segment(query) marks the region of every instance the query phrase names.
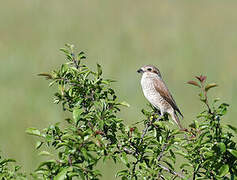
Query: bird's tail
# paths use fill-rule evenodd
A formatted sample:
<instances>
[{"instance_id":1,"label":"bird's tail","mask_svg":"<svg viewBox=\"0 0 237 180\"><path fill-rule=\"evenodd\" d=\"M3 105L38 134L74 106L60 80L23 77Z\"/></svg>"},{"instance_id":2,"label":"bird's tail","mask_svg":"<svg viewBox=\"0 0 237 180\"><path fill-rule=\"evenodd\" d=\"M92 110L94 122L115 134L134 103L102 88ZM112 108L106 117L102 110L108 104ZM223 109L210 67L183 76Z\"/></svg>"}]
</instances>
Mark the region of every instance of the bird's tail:
<instances>
[{"instance_id":1,"label":"bird's tail","mask_svg":"<svg viewBox=\"0 0 237 180\"><path fill-rule=\"evenodd\" d=\"M179 118L176 113L177 112L173 112L171 115L171 117L179 127L182 131L184 129L181 124Z\"/></svg>"}]
</instances>

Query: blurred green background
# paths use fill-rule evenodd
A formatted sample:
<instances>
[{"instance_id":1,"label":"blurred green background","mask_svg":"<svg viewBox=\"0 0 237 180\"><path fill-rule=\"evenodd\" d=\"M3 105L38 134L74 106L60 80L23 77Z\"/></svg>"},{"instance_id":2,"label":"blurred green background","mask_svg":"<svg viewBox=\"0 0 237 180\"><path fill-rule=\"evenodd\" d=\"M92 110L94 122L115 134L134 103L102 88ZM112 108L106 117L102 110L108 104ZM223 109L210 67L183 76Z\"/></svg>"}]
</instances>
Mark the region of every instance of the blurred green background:
<instances>
[{"instance_id":1,"label":"blurred green background","mask_svg":"<svg viewBox=\"0 0 237 180\"><path fill-rule=\"evenodd\" d=\"M53 0L49 1L37 0L1 1L0 12L0 91L1 95L0 106L0 148L6 156L14 158L20 163L27 172L33 171L41 160L34 149L35 138L25 134L25 128L30 127L44 128L50 124L63 120L65 116L60 107L52 103L54 88L48 88L48 82L36 76L37 73L50 71L64 62L64 56L57 50L66 43L72 43L79 49L85 51L88 57L88 64L94 68L97 62L103 65L104 76L117 80L114 86L121 99L127 101L132 107L122 110L121 115L129 124L142 119L140 109L146 107L147 102L142 93L140 85L140 77L135 71L144 64L154 64L159 68L168 86L185 117L182 123L187 125L193 120L202 107L197 95L198 90L185 83L196 75L204 74L208 76L208 82L218 82L219 87L210 91L211 97L218 97L231 105L229 113L224 119L225 123L237 124L236 118L237 114L237 23L237 1L204 0L196 1L164 1L154 0L146 1L142 0L130 1L125 0L113 1L109 0L91 1L86 0L68 1ZM101 166L104 175L102 179L114 179L114 167L112 163Z\"/></svg>"}]
</instances>

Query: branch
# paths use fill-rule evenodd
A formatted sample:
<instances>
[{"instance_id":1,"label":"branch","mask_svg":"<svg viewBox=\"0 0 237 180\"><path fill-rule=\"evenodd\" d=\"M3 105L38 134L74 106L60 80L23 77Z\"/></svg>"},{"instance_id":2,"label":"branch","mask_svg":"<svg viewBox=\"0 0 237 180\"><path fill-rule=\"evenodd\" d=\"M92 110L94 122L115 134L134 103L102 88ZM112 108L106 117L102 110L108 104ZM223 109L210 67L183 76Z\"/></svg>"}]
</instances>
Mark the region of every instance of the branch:
<instances>
[{"instance_id":1,"label":"branch","mask_svg":"<svg viewBox=\"0 0 237 180\"><path fill-rule=\"evenodd\" d=\"M74 64L74 67L77 69L79 69L79 66L75 58L75 54L73 53L71 53L71 56L74 58L72 60Z\"/></svg>"},{"instance_id":2,"label":"branch","mask_svg":"<svg viewBox=\"0 0 237 180\"><path fill-rule=\"evenodd\" d=\"M130 154L137 155L136 152L133 151L125 147L121 147L123 146L120 144L117 145L118 149L122 148L122 149L125 153Z\"/></svg>"},{"instance_id":3,"label":"branch","mask_svg":"<svg viewBox=\"0 0 237 180\"><path fill-rule=\"evenodd\" d=\"M158 164L159 167L168 172L174 175L184 179L185 178L187 178L185 176L177 172L173 171L173 170L166 167L160 164Z\"/></svg>"},{"instance_id":4,"label":"branch","mask_svg":"<svg viewBox=\"0 0 237 180\"><path fill-rule=\"evenodd\" d=\"M148 122L147 123L145 129L144 128L143 133L141 137L140 146L143 142L144 138L147 133L149 128L151 125L151 121L150 121ZM132 173L132 177L134 177L135 172L137 164L140 162L143 157L144 153L145 152L142 153L140 158L137 158L137 159L133 166ZM135 153L138 154L140 153L136 152L139 150L137 148Z\"/></svg>"},{"instance_id":5,"label":"branch","mask_svg":"<svg viewBox=\"0 0 237 180\"><path fill-rule=\"evenodd\" d=\"M138 160L134 163L132 171L132 177L134 177L136 169L137 164L139 163L140 159L136 159Z\"/></svg>"},{"instance_id":6,"label":"branch","mask_svg":"<svg viewBox=\"0 0 237 180\"><path fill-rule=\"evenodd\" d=\"M159 155L157 159L158 161L159 162L163 156L164 154L164 152L169 144L167 143L165 144L163 145L165 146L163 146ZM167 139L168 141L170 137L168 137Z\"/></svg>"},{"instance_id":7,"label":"branch","mask_svg":"<svg viewBox=\"0 0 237 180\"><path fill-rule=\"evenodd\" d=\"M145 136L147 132L149 127L151 126L151 122L147 122L145 129L144 128L143 133L141 137L141 141L140 144L144 143L143 142L144 136Z\"/></svg>"},{"instance_id":8,"label":"branch","mask_svg":"<svg viewBox=\"0 0 237 180\"><path fill-rule=\"evenodd\" d=\"M158 179L160 179L165 180L164 176L160 174L158 174Z\"/></svg>"},{"instance_id":9,"label":"branch","mask_svg":"<svg viewBox=\"0 0 237 180\"><path fill-rule=\"evenodd\" d=\"M200 167L200 165L199 163L197 168L194 168L197 170L194 170L193 179L194 180L196 179L196 175Z\"/></svg>"}]
</instances>

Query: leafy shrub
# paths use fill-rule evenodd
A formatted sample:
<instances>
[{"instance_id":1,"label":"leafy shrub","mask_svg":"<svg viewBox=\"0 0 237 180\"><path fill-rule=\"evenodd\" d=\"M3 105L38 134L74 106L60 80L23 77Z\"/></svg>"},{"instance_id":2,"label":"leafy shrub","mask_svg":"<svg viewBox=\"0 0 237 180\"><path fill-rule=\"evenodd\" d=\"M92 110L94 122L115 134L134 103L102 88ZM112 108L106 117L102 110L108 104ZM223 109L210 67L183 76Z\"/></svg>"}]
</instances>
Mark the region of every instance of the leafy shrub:
<instances>
[{"instance_id":1,"label":"leafy shrub","mask_svg":"<svg viewBox=\"0 0 237 180\"><path fill-rule=\"evenodd\" d=\"M34 128L28 128L27 133L38 137L36 144L37 149L44 147L50 148L53 154L47 151L41 150L40 155L49 155L48 160L41 162L35 172L31 174L34 179L52 179L56 180L67 179L99 179L102 175L96 166L100 160L105 163L110 159L117 163L124 163L123 169L116 173L116 177L123 179L173 179L177 178L182 179L235 179L237 176L237 157L236 142L232 139L237 132L237 129L231 125L222 125L221 120L226 113L229 105L225 103L220 103L217 99L210 105L207 93L210 89L216 87L214 83L206 85L206 76L200 76L195 78L199 81L189 81L188 83L200 88L200 100L204 103L206 107L189 126L185 131L170 128L167 115L158 121L159 115L152 106L148 110L142 109L143 121L137 123L129 126L125 125L123 120L118 117L117 113L122 106L130 106L125 102L119 101L114 90L110 87L113 80L103 78L101 66L97 63L97 70L93 71L85 64L86 58L84 52L75 53L73 45L66 45L66 48L61 49L66 58L66 63L62 64L60 68L49 73L44 73L38 74L50 80L50 86L57 86L58 90L54 95L54 103L62 105L64 111L71 113L70 117L66 119L64 123L58 123L42 130ZM140 123L144 125L143 130L139 129L137 125Z\"/></svg>"},{"instance_id":2,"label":"leafy shrub","mask_svg":"<svg viewBox=\"0 0 237 180\"><path fill-rule=\"evenodd\" d=\"M3 180L14 180L12 179L25 180L26 178L26 177L25 173L20 172L20 168L22 168L14 163L17 162L13 159L4 159L1 155L0 158L0 179Z\"/></svg>"}]
</instances>

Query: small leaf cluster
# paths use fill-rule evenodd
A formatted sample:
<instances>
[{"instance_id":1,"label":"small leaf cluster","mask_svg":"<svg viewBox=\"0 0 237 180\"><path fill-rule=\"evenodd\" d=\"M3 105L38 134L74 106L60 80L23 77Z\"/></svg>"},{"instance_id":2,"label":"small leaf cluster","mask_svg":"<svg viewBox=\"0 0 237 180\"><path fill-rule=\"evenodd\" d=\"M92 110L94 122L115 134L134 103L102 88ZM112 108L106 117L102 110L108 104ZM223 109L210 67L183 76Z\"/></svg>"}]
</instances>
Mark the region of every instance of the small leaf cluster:
<instances>
[{"instance_id":1,"label":"small leaf cluster","mask_svg":"<svg viewBox=\"0 0 237 180\"><path fill-rule=\"evenodd\" d=\"M211 107L208 102L208 98L206 94L209 89L218 86L214 83L205 85L206 76L201 76L199 77L195 77L199 80L200 86L197 82L193 83L195 81L190 81L187 83L200 87L201 93L199 94L204 94L204 100L200 95L202 103L203 101L207 107L207 109L198 115L196 120L190 125L191 129L187 134L188 140L183 144L184 150L183 157L188 160L188 163L183 164L182 167L190 167L193 169L192 174L193 178L204 179L219 179L223 178L227 179L236 177L237 173L237 146L235 141L233 139L235 133L236 136L237 129L231 125L223 126L220 121L227 112L228 104L224 103L218 104L219 99L215 99Z\"/></svg>"},{"instance_id":2,"label":"small leaf cluster","mask_svg":"<svg viewBox=\"0 0 237 180\"><path fill-rule=\"evenodd\" d=\"M14 179L22 180L26 180L26 174L20 171L21 167L15 164L16 161L13 159L6 159L1 156L0 157L0 179L3 180L16 180Z\"/></svg>"}]
</instances>

